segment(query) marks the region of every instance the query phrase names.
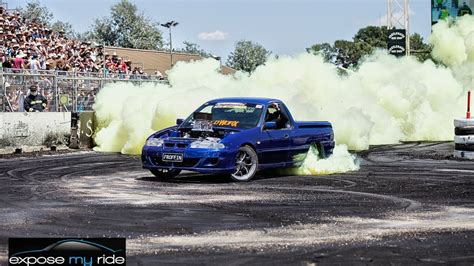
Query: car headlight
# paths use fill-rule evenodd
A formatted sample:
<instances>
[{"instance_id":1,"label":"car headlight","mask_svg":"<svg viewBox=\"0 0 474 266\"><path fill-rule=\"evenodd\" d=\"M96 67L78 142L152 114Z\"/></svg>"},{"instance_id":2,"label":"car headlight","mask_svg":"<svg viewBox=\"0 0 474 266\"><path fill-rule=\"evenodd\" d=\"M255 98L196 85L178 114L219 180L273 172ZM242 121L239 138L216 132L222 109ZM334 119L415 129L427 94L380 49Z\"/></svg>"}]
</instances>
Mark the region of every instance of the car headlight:
<instances>
[{"instance_id":1,"label":"car headlight","mask_svg":"<svg viewBox=\"0 0 474 266\"><path fill-rule=\"evenodd\" d=\"M197 148L214 149L224 149L225 147L225 145L221 143L206 141L195 141L191 143L190 148Z\"/></svg>"},{"instance_id":2,"label":"car headlight","mask_svg":"<svg viewBox=\"0 0 474 266\"><path fill-rule=\"evenodd\" d=\"M152 146L159 147L163 145L164 141L162 139L156 138L149 138L146 142L146 146Z\"/></svg>"}]
</instances>

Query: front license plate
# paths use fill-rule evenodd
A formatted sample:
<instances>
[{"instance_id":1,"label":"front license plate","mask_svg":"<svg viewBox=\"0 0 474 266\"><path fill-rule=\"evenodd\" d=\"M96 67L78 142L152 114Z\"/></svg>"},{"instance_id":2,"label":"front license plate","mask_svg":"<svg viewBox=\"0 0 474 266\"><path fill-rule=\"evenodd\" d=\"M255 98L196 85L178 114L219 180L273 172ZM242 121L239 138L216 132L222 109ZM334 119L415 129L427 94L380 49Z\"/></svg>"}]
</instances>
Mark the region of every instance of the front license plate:
<instances>
[{"instance_id":1,"label":"front license plate","mask_svg":"<svg viewBox=\"0 0 474 266\"><path fill-rule=\"evenodd\" d=\"M183 154L178 154L172 153L174 154L168 153L164 153L162 156L162 161L169 162L183 162Z\"/></svg>"}]
</instances>

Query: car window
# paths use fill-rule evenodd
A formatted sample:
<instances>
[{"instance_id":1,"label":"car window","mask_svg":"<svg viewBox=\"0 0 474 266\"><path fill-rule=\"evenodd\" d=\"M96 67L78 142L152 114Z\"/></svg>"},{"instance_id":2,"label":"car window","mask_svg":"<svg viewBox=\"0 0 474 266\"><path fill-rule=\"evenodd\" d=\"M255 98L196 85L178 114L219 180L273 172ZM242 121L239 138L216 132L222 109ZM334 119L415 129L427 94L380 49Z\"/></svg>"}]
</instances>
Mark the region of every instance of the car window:
<instances>
[{"instance_id":1,"label":"car window","mask_svg":"<svg viewBox=\"0 0 474 266\"><path fill-rule=\"evenodd\" d=\"M275 129L281 129L290 128L291 126L290 120L284 108L275 103L273 103L268 106L267 111L265 115L265 122L276 122L277 128Z\"/></svg>"},{"instance_id":2,"label":"car window","mask_svg":"<svg viewBox=\"0 0 474 266\"><path fill-rule=\"evenodd\" d=\"M231 127L247 129L252 128L257 126L260 120L264 107L263 105L246 103L224 102L206 104L197 109L181 126L180 128L193 127L195 123L194 114L212 114L207 118L203 118L210 121L214 127Z\"/></svg>"},{"instance_id":3,"label":"car window","mask_svg":"<svg viewBox=\"0 0 474 266\"><path fill-rule=\"evenodd\" d=\"M72 241L68 242L66 242L59 244L52 249L55 250L79 250L77 249L84 250L93 250L100 251L101 249L92 245L85 243L83 243Z\"/></svg>"}]
</instances>

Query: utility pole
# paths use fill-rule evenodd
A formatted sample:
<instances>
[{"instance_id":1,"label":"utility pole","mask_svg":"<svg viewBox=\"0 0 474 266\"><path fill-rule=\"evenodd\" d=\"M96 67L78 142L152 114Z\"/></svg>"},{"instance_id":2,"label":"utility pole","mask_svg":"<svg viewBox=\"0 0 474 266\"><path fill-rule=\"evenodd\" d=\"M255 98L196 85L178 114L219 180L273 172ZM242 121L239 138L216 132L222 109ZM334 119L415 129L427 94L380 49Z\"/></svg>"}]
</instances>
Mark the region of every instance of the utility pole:
<instances>
[{"instance_id":1,"label":"utility pole","mask_svg":"<svg viewBox=\"0 0 474 266\"><path fill-rule=\"evenodd\" d=\"M169 29L169 33L170 47L170 70L173 66L173 61L172 44L172 27L174 27L178 25L179 23L173 20L171 21L160 25L162 26Z\"/></svg>"},{"instance_id":2,"label":"utility pole","mask_svg":"<svg viewBox=\"0 0 474 266\"><path fill-rule=\"evenodd\" d=\"M387 26L388 30L394 29L398 29L405 30L406 32L405 44L406 48L406 55L410 55L410 15L409 0L387 0L388 4L387 15Z\"/></svg>"}]
</instances>

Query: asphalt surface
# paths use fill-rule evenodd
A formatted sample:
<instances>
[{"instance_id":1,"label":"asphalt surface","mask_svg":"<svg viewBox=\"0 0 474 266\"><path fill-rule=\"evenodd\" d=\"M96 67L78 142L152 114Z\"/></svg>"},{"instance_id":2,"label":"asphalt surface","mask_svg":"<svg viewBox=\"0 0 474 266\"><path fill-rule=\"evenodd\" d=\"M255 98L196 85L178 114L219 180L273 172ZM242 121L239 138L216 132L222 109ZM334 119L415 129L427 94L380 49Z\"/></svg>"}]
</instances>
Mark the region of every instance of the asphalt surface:
<instances>
[{"instance_id":1,"label":"asphalt surface","mask_svg":"<svg viewBox=\"0 0 474 266\"><path fill-rule=\"evenodd\" d=\"M90 152L82 152L65 155L0 159L0 264L5 265L7 258L7 242L9 237L127 237L127 265L188 264L282 264L310 265L314 263L326 264L396 264L445 263L473 265L474 258L474 162L455 160L451 157L453 143L407 143L399 145L379 146L358 154L361 167L359 171L342 174L319 176L287 176L269 172L259 174L256 180L246 183L234 183L225 177L185 173L172 182L162 182L141 168L140 157Z\"/></svg>"}]
</instances>

